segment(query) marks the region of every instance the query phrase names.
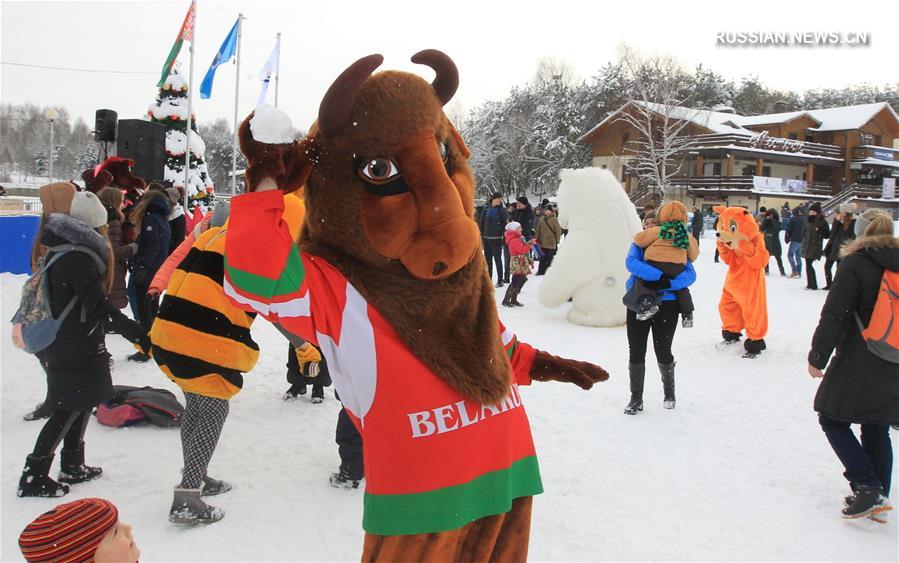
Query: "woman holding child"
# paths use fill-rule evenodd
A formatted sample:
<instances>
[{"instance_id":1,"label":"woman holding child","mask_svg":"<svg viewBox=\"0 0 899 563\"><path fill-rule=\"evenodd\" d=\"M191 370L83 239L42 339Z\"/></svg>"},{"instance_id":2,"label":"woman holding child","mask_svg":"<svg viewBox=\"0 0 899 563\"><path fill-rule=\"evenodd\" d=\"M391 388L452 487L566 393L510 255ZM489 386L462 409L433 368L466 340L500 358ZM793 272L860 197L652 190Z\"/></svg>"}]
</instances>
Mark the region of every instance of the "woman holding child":
<instances>
[{"instance_id":1,"label":"woman holding child","mask_svg":"<svg viewBox=\"0 0 899 563\"><path fill-rule=\"evenodd\" d=\"M631 275L626 284L630 292L638 281L644 290L649 289L658 293L657 313L647 317L629 308L626 321L629 350L629 369L631 398L624 412L633 416L643 410L643 394L647 341L651 330L655 353L662 379L664 394L664 408L671 409L675 408L674 359L671 348L679 317L684 311L684 326L688 327L692 318L679 306L677 293L681 293L694 283L696 276L691 259L686 261L679 273L673 276L665 276L662 269L651 264L644 255L644 248L635 242L630 248L626 261L626 266ZM656 214L648 213L644 218L644 229L650 230L656 227ZM665 208L676 204L684 207L676 201L661 207L659 213L664 217L670 216L672 210ZM687 252L695 257L688 247Z\"/></svg>"}]
</instances>

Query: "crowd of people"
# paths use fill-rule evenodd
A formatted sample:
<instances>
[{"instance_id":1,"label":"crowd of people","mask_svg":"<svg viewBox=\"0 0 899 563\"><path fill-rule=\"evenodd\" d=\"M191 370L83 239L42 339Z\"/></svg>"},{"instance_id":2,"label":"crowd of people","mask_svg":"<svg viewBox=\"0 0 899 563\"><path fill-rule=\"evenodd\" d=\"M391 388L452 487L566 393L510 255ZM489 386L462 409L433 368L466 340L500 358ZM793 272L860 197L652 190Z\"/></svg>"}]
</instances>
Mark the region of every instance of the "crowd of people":
<instances>
[{"instance_id":1,"label":"crowd of people","mask_svg":"<svg viewBox=\"0 0 899 563\"><path fill-rule=\"evenodd\" d=\"M259 352L248 331L255 317L232 306L221 287L227 205L219 205L188 233L179 191L153 183L128 209L121 190L108 186L94 194L62 181L40 188L43 216L32 254L32 270L45 272L52 315L62 321L54 342L36 354L47 376L47 397L25 420L46 419L25 465L17 490L19 496L61 497L73 486L102 476L102 469L85 463L85 432L93 409L113 395L112 360L105 347L106 334L121 335L138 349L128 360L146 362L153 358L163 372L183 390L187 407L180 427L184 464L181 483L176 487L169 520L184 524L216 522L225 514L200 498L228 492L232 485L205 473L230 409L230 399L242 389L242 374L252 370ZM804 259L808 289L818 289L813 263L823 258L827 296L808 356L809 375L823 379L814 402L821 427L843 466L852 492L845 500L844 516L882 519L889 506L892 464L889 425L899 425L899 365L873 353L862 335L873 315L885 272L899 272L899 240L894 238L892 217L872 208L859 215L853 204L842 205L829 223L817 202L791 210L760 209L756 217L767 251L785 277L780 233L783 229L792 278L800 278ZM633 416L642 411L647 349L650 332L664 393L664 409L675 409L675 359L672 347L677 326L692 327L693 305L689 288L696 280L697 239L705 232L703 212L694 207L691 219L682 203L674 201L643 209L643 231L636 236L627 254L628 294L633 293L627 314L630 398L624 412ZM565 234L548 199L534 209L524 195L508 205L498 192L476 214L489 274L498 289L507 286L501 305L522 306L517 298L538 259L537 276L545 274ZM136 561L139 554L127 524L118 522L116 507L100 499L83 499L44 513L23 532L19 542L29 562L89 553L97 561ZM289 337L286 400L304 396L311 384L311 403L321 403L330 380L322 352L310 344ZM342 466L331 478L332 485L354 489L364 482L361 437L342 409L335 429ZM228 338L233 352L197 359L191 333L206 331ZM57 537L75 521L85 540ZM50 468L61 444L59 478L50 478ZM861 424L861 442L851 433L850 424ZM303 213L292 228L297 239ZM211 326L228 319L230 327ZM219 284L210 292L209 277ZM121 312L130 305L131 319Z\"/></svg>"},{"instance_id":2,"label":"crowd of people","mask_svg":"<svg viewBox=\"0 0 899 563\"><path fill-rule=\"evenodd\" d=\"M69 182L58 182L39 189L43 212L38 233L32 248L32 270L47 287L50 314L60 322L52 342L35 353L47 377L47 396L24 420L46 420L27 459L16 491L19 497L59 497L68 494L71 486L102 477L102 468L85 464L85 432L94 409L115 395L112 379L113 361L105 346L106 335L119 334L138 348L129 360L143 363L153 358L161 371L183 389L187 407L180 421L184 464L181 483L176 487L169 520L183 525L218 521L225 514L199 498L228 492L232 485L205 474L228 413L229 400L241 387L241 373L251 370L259 350L248 334L253 317L231 306L222 290L223 250L222 229L228 215L228 204L220 204L186 235L186 217L180 205L180 191L152 183L128 209L122 189L107 186L94 193ZM330 379L320 352L308 343L291 341L288 359L288 400L305 394L307 384L313 385L312 403L320 403ZM364 480L360 438L354 427L339 419L337 432L342 464L330 480L335 487L358 488ZM107 512L116 510L107 501L88 499L60 507L34 521L67 526L58 514L80 514L102 505ZM48 554L82 553L64 541L50 545L27 539L25 530L21 545L26 558L43 561ZM210 357L198 358L191 346L197 343L197 334L207 334ZM94 536L95 560L125 561L133 559L103 559L105 534ZM114 520L103 529L113 536L131 537ZM223 338L234 338L235 353L222 353ZM58 478L50 477L51 467L61 444ZM222 320L244 318L244 326L221 327ZM217 278L219 291L210 291L209 280ZM130 306L131 318L121 312Z\"/></svg>"}]
</instances>

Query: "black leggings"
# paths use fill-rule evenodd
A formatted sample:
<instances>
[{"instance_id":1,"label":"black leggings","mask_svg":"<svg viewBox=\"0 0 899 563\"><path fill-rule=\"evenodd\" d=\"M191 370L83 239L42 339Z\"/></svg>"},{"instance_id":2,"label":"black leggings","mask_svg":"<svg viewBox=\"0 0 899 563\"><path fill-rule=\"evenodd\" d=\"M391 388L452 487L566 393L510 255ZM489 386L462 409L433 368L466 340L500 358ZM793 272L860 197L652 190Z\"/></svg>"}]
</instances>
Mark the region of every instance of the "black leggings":
<instances>
[{"instance_id":1,"label":"black leggings","mask_svg":"<svg viewBox=\"0 0 899 563\"><path fill-rule=\"evenodd\" d=\"M629 362L635 364L644 364L647 348L647 341L651 329L652 332L653 345L658 363L669 364L675 362L671 349L675 332L677 327L679 314L677 302L673 300L666 300L661 302L660 309L656 315L645 321L636 320L636 314L628 308L627 315L627 335L629 347Z\"/></svg>"},{"instance_id":2,"label":"black leggings","mask_svg":"<svg viewBox=\"0 0 899 563\"><path fill-rule=\"evenodd\" d=\"M61 441L65 450L72 450L79 448L84 435L89 418L90 410L71 411L57 409L51 415L42 429L37 439L32 455L36 457L42 457L54 454Z\"/></svg>"}]
</instances>

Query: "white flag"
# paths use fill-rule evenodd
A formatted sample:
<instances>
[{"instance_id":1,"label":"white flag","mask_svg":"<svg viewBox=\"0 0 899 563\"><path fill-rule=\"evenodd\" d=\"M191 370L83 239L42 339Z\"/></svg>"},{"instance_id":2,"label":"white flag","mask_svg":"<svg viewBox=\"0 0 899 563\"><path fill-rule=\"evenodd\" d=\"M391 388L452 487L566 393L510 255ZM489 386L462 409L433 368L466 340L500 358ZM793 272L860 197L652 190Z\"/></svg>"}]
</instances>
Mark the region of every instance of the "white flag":
<instances>
[{"instance_id":1,"label":"white flag","mask_svg":"<svg viewBox=\"0 0 899 563\"><path fill-rule=\"evenodd\" d=\"M261 106L265 103L269 84L273 76L277 76L279 71L280 41L280 33L276 39L276 43L272 51L260 73L262 84L261 90L257 104L257 108Z\"/></svg>"}]
</instances>

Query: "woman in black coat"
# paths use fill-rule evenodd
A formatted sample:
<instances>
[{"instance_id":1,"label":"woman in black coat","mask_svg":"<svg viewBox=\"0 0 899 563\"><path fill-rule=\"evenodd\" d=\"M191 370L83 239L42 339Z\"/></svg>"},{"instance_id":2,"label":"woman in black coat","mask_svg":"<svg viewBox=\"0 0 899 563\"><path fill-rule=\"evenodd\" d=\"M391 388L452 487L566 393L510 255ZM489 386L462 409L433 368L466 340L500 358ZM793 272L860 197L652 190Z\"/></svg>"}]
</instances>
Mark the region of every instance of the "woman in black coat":
<instances>
[{"instance_id":1,"label":"woman in black coat","mask_svg":"<svg viewBox=\"0 0 899 563\"><path fill-rule=\"evenodd\" d=\"M131 220L138 229L137 252L132 260L131 274L129 278L129 294L134 317L148 332L153 322L153 315L147 301L149 287L157 271L168 257L171 238L171 229L168 219L171 209L167 193L155 190L147 190L131 215ZM149 361L149 356L139 351L129 357L130 361L143 362Z\"/></svg>"},{"instance_id":2,"label":"woman in black coat","mask_svg":"<svg viewBox=\"0 0 899 563\"><path fill-rule=\"evenodd\" d=\"M769 254L769 258L774 257L777 263L779 270L781 276L786 276L782 260L782 246L780 240L781 221L776 210L772 209L767 210L764 216L760 229L764 236L765 247ZM769 271L769 268L767 264L764 269L767 275Z\"/></svg>"},{"instance_id":3,"label":"woman in black coat","mask_svg":"<svg viewBox=\"0 0 899 563\"><path fill-rule=\"evenodd\" d=\"M815 398L814 407L819 414L819 422L836 454L845 467L844 475L849 481L854 494L846 499L847 506L843 512L846 518L869 516L888 510L887 499L891 485L892 451L889 433L889 425L899 425L899 364L889 362L869 352L858 325L868 326L877 299L884 271L899 272L899 240L893 237L893 220L885 213L872 209L865 212L857 221L857 239L847 247L824 305L808 357L810 376L823 378ZM849 424L861 424L861 443L856 439Z\"/></svg>"},{"instance_id":4,"label":"woman in black coat","mask_svg":"<svg viewBox=\"0 0 899 563\"><path fill-rule=\"evenodd\" d=\"M839 263L841 259L840 252L843 246L852 241L855 237L854 229L855 227L855 220L852 213L854 209L854 204L850 204L841 206L840 211L835 217L831 229L831 235L824 249L825 260L824 269L826 283L825 290L829 290L832 283L832 269L834 265Z\"/></svg>"},{"instance_id":5,"label":"woman in black coat","mask_svg":"<svg viewBox=\"0 0 899 563\"><path fill-rule=\"evenodd\" d=\"M106 211L95 194L80 191L73 200L71 216L52 214L41 234L41 243L49 248L48 260L61 250L60 245L74 244L86 247L88 251L69 250L57 260L45 274L49 290L49 301L53 316L59 316L68 303L75 298L74 306L64 319L53 343L36 355L46 373L48 389L47 402L53 410L38 437L32 453L28 457L18 488L18 496L56 497L68 493L68 483L79 483L99 477L103 470L84 464L84 433L93 408L113 395L108 353L105 346L105 330L112 329L132 342L147 346L147 336L138 324L124 316L106 297L112 282L113 259L106 233ZM49 470L57 448L62 441L60 483L49 477Z\"/></svg>"},{"instance_id":6,"label":"woman in black coat","mask_svg":"<svg viewBox=\"0 0 899 563\"><path fill-rule=\"evenodd\" d=\"M814 262L823 256L823 240L829 238L830 230L828 223L824 220L820 203L815 203L810 206L807 216L807 222L804 229L802 238L801 251L803 257L806 261L807 284L806 289L814 290L818 289L816 274L814 268Z\"/></svg>"}]
</instances>

